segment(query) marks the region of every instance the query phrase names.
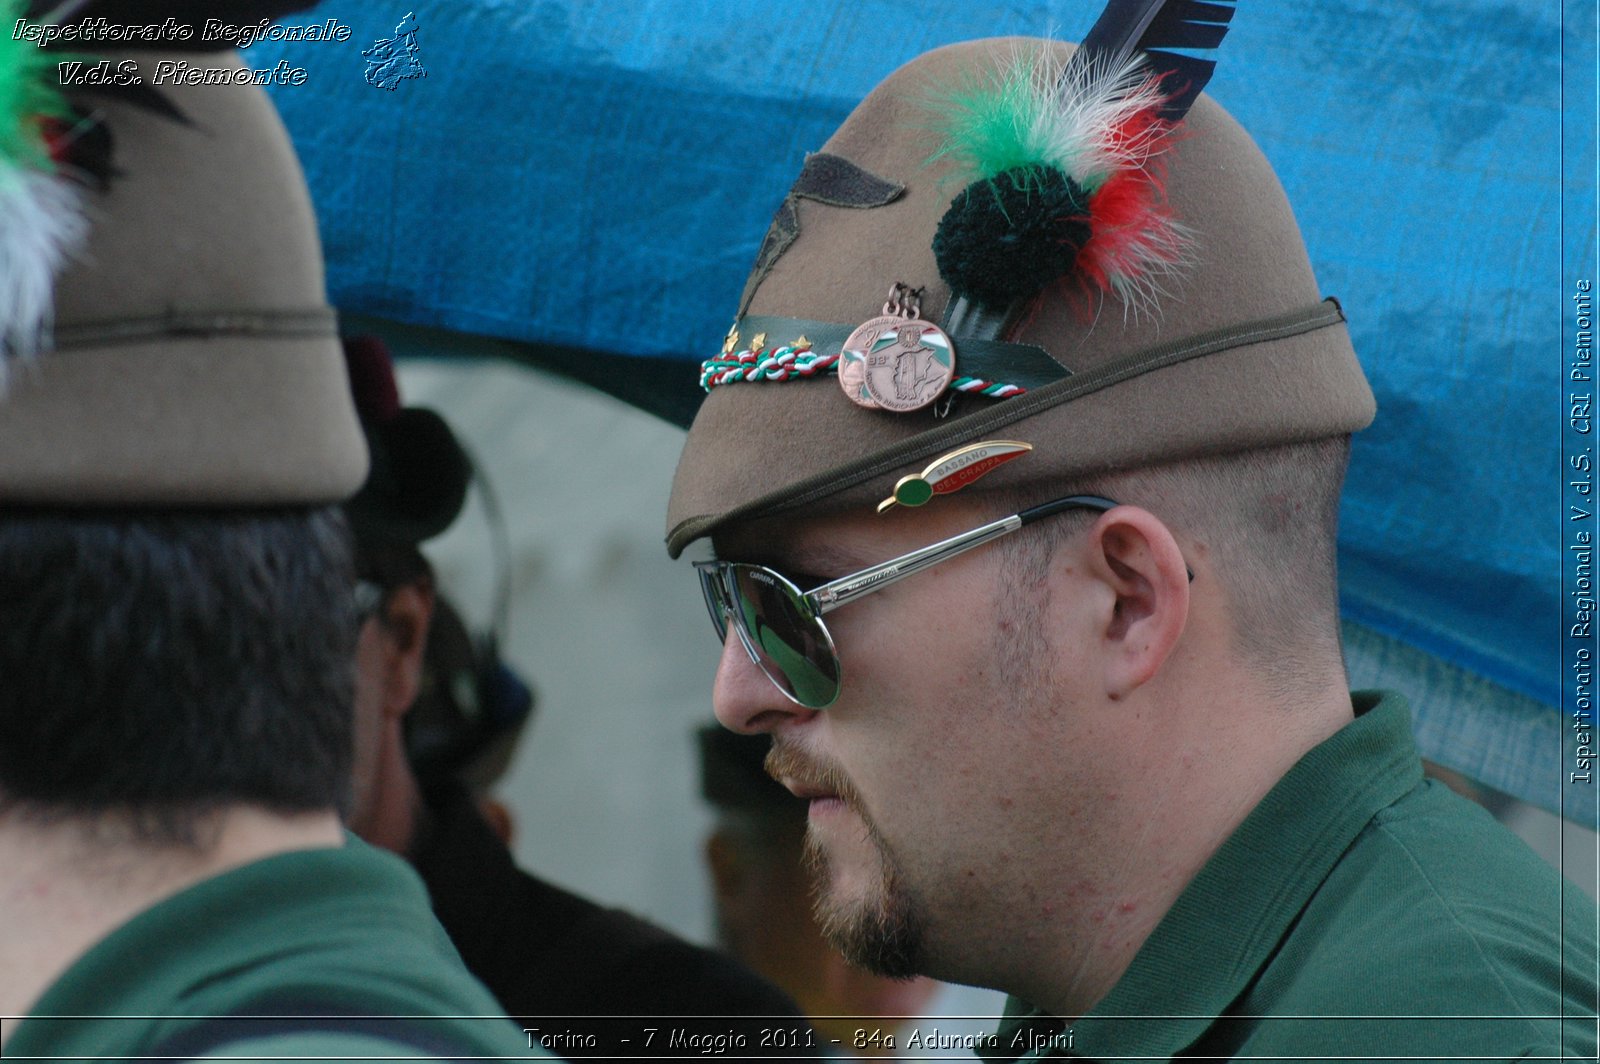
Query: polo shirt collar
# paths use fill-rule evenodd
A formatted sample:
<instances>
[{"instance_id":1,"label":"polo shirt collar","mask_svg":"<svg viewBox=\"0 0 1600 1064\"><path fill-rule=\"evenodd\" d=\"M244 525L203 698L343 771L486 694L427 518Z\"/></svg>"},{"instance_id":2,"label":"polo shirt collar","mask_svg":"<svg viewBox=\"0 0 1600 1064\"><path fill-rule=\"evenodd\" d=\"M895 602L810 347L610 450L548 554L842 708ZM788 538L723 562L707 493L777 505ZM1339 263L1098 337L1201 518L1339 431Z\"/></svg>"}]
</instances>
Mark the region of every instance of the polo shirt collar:
<instances>
[{"instance_id":1,"label":"polo shirt collar","mask_svg":"<svg viewBox=\"0 0 1600 1064\"><path fill-rule=\"evenodd\" d=\"M1356 719L1310 751L1285 774L1197 874L1150 935L1116 985L1088 1014L1071 1024L1073 1053L1091 1057L1169 1057L1192 1045L1243 992L1265 966L1290 927L1348 847L1374 815L1422 782L1421 765L1412 737L1409 709L1402 695L1358 691L1351 696ZM1048 1056L1063 1049L1064 1037L1046 1038L1066 1025L1013 998L990 1049L980 1054L992 1064L1025 1056Z\"/></svg>"},{"instance_id":2,"label":"polo shirt collar","mask_svg":"<svg viewBox=\"0 0 1600 1064\"><path fill-rule=\"evenodd\" d=\"M85 952L41 995L6 1046L6 1055L27 1056L43 1045L62 1058L103 1052L105 1022L115 1018L115 1044L127 1046L145 1044L190 1007L190 1002L222 973L236 975L263 961L313 948L327 950L330 942L347 935L353 949L365 945L360 929L383 926L388 933L426 942L443 940L443 933L432 920L424 887L398 857L381 852L346 832L343 846L285 852L230 869L186 887L131 918Z\"/></svg>"}]
</instances>

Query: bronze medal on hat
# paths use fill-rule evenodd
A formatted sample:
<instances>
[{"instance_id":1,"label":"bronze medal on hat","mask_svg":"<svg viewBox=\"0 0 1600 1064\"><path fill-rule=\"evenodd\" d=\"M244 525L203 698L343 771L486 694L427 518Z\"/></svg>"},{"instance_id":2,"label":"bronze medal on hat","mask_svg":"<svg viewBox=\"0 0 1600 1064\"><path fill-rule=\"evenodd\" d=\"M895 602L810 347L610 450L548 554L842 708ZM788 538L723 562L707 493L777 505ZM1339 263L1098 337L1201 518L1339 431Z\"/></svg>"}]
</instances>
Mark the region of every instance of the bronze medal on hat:
<instances>
[{"instance_id":1,"label":"bronze medal on hat","mask_svg":"<svg viewBox=\"0 0 1600 1064\"><path fill-rule=\"evenodd\" d=\"M859 325L845 341L840 359L839 378L844 394L860 406L904 413L930 406L947 388L954 377L954 345L940 327L920 318L921 291L896 282L883 306L883 314Z\"/></svg>"},{"instance_id":2,"label":"bronze medal on hat","mask_svg":"<svg viewBox=\"0 0 1600 1064\"><path fill-rule=\"evenodd\" d=\"M856 329L847 340L845 348L841 351L838 363L838 380L845 394L853 403L868 409L880 409L879 405L866 389L866 374L865 357L861 350L851 345L869 346L877 340L878 332L870 327L891 319L875 318Z\"/></svg>"}]
</instances>

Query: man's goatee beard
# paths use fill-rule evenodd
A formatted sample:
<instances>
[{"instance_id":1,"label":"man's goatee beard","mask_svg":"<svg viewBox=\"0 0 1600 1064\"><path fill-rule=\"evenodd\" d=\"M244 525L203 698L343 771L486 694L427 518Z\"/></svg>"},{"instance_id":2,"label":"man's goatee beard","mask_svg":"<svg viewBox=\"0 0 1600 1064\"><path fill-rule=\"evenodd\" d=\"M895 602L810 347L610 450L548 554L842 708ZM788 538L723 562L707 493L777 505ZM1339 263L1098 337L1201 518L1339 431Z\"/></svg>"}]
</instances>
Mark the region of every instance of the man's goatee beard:
<instances>
[{"instance_id":1,"label":"man's goatee beard","mask_svg":"<svg viewBox=\"0 0 1600 1064\"><path fill-rule=\"evenodd\" d=\"M919 914L903 886L892 858L883 848L880 840L874 839L883 862L883 880L875 898L856 905L836 903L827 893L827 858L813 834L807 833L805 848L806 862L813 875L813 907L820 929L825 937L851 964L884 977L907 980L921 974L923 931Z\"/></svg>"}]
</instances>

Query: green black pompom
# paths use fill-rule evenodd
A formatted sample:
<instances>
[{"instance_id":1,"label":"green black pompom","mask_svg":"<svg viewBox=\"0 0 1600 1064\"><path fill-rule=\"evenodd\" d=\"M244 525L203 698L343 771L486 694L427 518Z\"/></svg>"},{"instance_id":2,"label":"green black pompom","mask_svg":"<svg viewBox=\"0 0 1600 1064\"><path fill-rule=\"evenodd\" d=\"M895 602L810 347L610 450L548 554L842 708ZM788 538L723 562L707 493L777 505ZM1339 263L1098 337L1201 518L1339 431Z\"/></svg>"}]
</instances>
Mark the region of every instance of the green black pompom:
<instances>
[{"instance_id":1,"label":"green black pompom","mask_svg":"<svg viewBox=\"0 0 1600 1064\"><path fill-rule=\"evenodd\" d=\"M985 305L1001 307L1029 297L1072 269L1078 253L1090 237L1088 191L1060 170L1037 165L1014 168L993 179L975 181L957 196L939 224L932 246L941 275L953 291Z\"/></svg>"}]
</instances>

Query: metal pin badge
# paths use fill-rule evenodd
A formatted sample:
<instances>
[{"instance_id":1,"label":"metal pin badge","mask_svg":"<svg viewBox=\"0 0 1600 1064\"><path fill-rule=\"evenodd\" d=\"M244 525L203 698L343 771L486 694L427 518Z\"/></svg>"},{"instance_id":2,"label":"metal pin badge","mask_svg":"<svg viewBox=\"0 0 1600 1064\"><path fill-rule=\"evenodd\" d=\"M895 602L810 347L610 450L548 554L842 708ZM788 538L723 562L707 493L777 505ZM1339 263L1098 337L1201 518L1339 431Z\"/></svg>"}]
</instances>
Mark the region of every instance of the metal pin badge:
<instances>
[{"instance_id":1,"label":"metal pin badge","mask_svg":"<svg viewBox=\"0 0 1600 1064\"><path fill-rule=\"evenodd\" d=\"M923 505L937 495L949 494L964 488L996 468L1032 450L1032 445L1021 441L992 440L970 444L939 457L919 474L903 477L896 483L893 495L878 504L877 512L881 514L897 505L912 507Z\"/></svg>"}]
</instances>

